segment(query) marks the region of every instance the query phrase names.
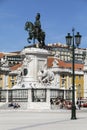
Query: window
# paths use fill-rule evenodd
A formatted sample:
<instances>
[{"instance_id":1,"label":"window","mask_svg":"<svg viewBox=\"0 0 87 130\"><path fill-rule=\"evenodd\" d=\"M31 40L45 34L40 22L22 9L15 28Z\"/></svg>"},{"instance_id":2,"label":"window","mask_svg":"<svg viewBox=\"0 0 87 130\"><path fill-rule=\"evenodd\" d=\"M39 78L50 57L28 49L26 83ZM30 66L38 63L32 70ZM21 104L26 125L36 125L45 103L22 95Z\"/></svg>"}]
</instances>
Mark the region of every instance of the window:
<instances>
[{"instance_id":1,"label":"window","mask_svg":"<svg viewBox=\"0 0 87 130\"><path fill-rule=\"evenodd\" d=\"M63 73L62 78L64 78L65 77Z\"/></svg>"},{"instance_id":2,"label":"window","mask_svg":"<svg viewBox=\"0 0 87 130\"><path fill-rule=\"evenodd\" d=\"M80 74L78 78L81 79L81 78Z\"/></svg>"},{"instance_id":3,"label":"window","mask_svg":"<svg viewBox=\"0 0 87 130\"><path fill-rule=\"evenodd\" d=\"M12 79L14 79L14 76L12 74Z\"/></svg>"},{"instance_id":4,"label":"window","mask_svg":"<svg viewBox=\"0 0 87 130\"><path fill-rule=\"evenodd\" d=\"M82 97L81 96L81 84L79 84L78 87L78 92L77 90L78 98Z\"/></svg>"}]
</instances>

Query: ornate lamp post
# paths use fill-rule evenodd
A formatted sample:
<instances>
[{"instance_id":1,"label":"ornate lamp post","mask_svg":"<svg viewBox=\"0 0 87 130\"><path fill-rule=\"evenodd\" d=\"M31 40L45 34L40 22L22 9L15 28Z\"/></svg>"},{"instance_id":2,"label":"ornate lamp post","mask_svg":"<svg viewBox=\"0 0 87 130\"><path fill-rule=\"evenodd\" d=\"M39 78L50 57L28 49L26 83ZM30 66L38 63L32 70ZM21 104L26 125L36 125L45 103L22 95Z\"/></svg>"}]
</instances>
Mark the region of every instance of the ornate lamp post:
<instances>
[{"instance_id":1,"label":"ornate lamp post","mask_svg":"<svg viewBox=\"0 0 87 130\"><path fill-rule=\"evenodd\" d=\"M74 33L75 29L73 27L72 32L72 37L69 32L68 35L66 37L66 43L68 46L69 48L71 45L72 53L72 104L71 115L71 119L76 119L76 112L75 99L75 79L74 66L75 62L74 64L75 56L75 47L78 47L80 44L81 40L81 36L78 31L76 35L74 35Z\"/></svg>"}]
</instances>

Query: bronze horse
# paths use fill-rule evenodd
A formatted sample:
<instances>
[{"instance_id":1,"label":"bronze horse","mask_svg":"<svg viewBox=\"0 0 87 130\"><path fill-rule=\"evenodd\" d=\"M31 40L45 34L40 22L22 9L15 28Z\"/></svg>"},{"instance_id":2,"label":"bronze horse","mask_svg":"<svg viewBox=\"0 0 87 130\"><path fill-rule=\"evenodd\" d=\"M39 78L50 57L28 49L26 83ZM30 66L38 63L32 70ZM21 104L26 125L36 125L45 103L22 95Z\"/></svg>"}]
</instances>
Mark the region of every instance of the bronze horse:
<instances>
[{"instance_id":1,"label":"bronze horse","mask_svg":"<svg viewBox=\"0 0 87 130\"><path fill-rule=\"evenodd\" d=\"M41 47L41 48L45 46L45 32L41 30L43 29L36 28L34 24L32 22L28 22L28 20L25 24L25 30L28 31L29 38L28 36L27 40L30 44L30 40L34 39L33 40L34 44L35 43L35 39L37 39L39 43L39 47Z\"/></svg>"}]
</instances>

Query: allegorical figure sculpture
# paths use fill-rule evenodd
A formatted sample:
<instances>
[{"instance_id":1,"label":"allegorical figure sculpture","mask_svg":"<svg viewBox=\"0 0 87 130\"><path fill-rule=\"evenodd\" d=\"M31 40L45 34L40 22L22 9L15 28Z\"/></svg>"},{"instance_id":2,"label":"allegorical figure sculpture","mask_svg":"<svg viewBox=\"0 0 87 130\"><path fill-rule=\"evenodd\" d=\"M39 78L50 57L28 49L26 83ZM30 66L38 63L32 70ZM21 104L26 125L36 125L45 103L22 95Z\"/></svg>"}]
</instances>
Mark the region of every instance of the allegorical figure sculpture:
<instances>
[{"instance_id":1,"label":"allegorical figure sculpture","mask_svg":"<svg viewBox=\"0 0 87 130\"><path fill-rule=\"evenodd\" d=\"M28 31L29 37L27 39L30 44L30 40L32 40L32 38L35 44L35 39L37 39L39 43L39 47L43 48L45 45L45 33L41 28L40 15L40 13L37 13L36 18L34 24L31 22L27 21L25 24L25 30Z\"/></svg>"},{"instance_id":2,"label":"allegorical figure sculpture","mask_svg":"<svg viewBox=\"0 0 87 130\"><path fill-rule=\"evenodd\" d=\"M46 69L44 69L40 71L39 70L38 77L39 82L44 83L51 83L52 80L53 82L54 78L54 73L53 72Z\"/></svg>"}]
</instances>

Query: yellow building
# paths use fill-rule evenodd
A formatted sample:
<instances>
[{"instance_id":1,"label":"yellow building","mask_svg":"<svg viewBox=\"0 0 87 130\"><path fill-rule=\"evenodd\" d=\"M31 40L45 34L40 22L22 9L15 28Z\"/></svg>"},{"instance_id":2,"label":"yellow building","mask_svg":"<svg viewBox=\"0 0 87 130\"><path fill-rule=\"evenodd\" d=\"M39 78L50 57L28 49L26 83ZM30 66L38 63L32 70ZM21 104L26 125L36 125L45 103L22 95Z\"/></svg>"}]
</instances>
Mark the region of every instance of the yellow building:
<instances>
[{"instance_id":1,"label":"yellow building","mask_svg":"<svg viewBox=\"0 0 87 130\"><path fill-rule=\"evenodd\" d=\"M22 63L15 65L11 67L10 66L10 70L8 78L8 84L9 88L12 88L17 82L18 70L22 65Z\"/></svg>"},{"instance_id":2,"label":"yellow building","mask_svg":"<svg viewBox=\"0 0 87 130\"><path fill-rule=\"evenodd\" d=\"M22 60L21 56L19 52L11 53L2 53L1 51L0 56L0 89L3 89L12 88L12 85L13 87L16 83L16 79L18 74L17 72L17 68L21 66L21 62Z\"/></svg>"},{"instance_id":3,"label":"yellow building","mask_svg":"<svg viewBox=\"0 0 87 130\"><path fill-rule=\"evenodd\" d=\"M53 68L51 67L53 67L53 63L55 59L54 57L49 57L48 62L48 67L52 68L53 71L59 75L59 86L57 86L61 89L65 90L66 92L66 90L70 91L68 90L72 91L72 64L73 63L69 62L62 61L57 58L56 57L57 65L57 66ZM75 63L75 86L76 94L76 98L83 97L84 97L84 74L83 69L84 65L83 64ZM55 71L56 69L57 71L57 72Z\"/></svg>"},{"instance_id":4,"label":"yellow building","mask_svg":"<svg viewBox=\"0 0 87 130\"><path fill-rule=\"evenodd\" d=\"M72 91L72 64L71 62L67 62L60 60L56 57L57 58L53 57L48 57L48 70L49 68L53 69L54 74L58 75L59 79L57 80L59 81L58 88L63 90L65 91L69 90L67 91ZM1 67L0 76L0 89L5 89L9 88L9 89L13 87L17 82L18 68L21 68L22 66L21 62L20 64L15 65L11 67L10 67L6 64L5 64ZM84 66L83 64L75 63L75 86L76 94L76 98L83 97L84 97L84 75L83 66ZM56 59L56 67L53 67L53 63ZM3 58L3 55L2 56Z\"/></svg>"},{"instance_id":5,"label":"yellow building","mask_svg":"<svg viewBox=\"0 0 87 130\"><path fill-rule=\"evenodd\" d=\"M77 90L76 93L77 98L82 97L84 97L84 76L82 75L76 75L75 78L75 85Z\"/></svg>"}]
</instances>

